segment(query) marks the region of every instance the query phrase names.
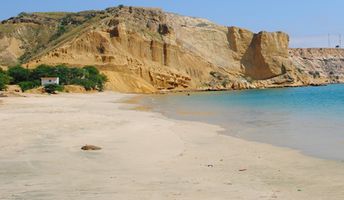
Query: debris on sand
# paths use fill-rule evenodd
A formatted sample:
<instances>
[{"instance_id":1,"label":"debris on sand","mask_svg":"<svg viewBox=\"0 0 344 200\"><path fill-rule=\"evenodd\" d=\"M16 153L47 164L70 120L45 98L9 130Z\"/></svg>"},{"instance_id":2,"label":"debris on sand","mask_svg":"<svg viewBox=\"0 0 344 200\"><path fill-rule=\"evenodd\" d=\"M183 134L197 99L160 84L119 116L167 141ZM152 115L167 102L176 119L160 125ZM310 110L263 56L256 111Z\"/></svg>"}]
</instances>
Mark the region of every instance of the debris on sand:
<instances>
[{"instance_id":1,"label":"debris on sand","mask_svg":"<svg viewBox=\"0 0 344 200\"><path fill-rule=\"evenodd\" d=\"M82 146L81 149L85 151L89 151L100 150L103 148L97 146L91 145L84 145L86 146Z\"/></svg>"}]
</instances>

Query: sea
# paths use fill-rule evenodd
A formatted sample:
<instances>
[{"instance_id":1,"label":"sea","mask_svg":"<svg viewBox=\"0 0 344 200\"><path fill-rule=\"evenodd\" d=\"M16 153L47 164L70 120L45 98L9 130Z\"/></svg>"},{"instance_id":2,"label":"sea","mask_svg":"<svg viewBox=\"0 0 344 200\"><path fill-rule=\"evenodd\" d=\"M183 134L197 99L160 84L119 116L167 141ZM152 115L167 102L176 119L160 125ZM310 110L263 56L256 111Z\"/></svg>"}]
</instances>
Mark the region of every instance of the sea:
<instances>
[{"instance_id":1,"label":"sea","mask_svg":"<svg viewBox=\"0 0 344 200\"><path fill-rule=\"evenodd\" d=\"M250 90L236 91L203 92L191 93L182 93L159 95L151 95L141 98L140 104L146 106L151 107L153 111L161 113L168 117L180 120L200 121L221 126L226 130L220 133L248 140L260 142L295 149L304 154L324 159L337 160L344 161L344 85L338 84L318 87L306 87Z\"/></svg>"}]
</instances>

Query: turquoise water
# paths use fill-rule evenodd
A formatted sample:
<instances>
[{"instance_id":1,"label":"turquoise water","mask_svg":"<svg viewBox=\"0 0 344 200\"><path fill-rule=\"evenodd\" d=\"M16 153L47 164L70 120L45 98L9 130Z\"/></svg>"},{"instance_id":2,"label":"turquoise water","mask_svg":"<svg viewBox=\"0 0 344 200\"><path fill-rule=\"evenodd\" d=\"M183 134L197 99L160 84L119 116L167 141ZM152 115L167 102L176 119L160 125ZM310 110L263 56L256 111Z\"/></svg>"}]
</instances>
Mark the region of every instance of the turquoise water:
<instances>
[{"instance_id":1,"label":"turquoise water","mask_svg":"<svg viewBox=\"0 0 344 200\"><path fill-rule=\"evenodd\" d=\"M224 134L230 135L245 139L267 143L279 146L294 148L306 154L321 158L339 160L344 160L344 85L329 85L331 86L273 89L237 91L193 93L189 96L185 94L154 95L143 98L141 104L152 106L154 111L160 112L169 117L177 119L199 121L220 125L225 128Z\"/></svg>"}]
</instances>

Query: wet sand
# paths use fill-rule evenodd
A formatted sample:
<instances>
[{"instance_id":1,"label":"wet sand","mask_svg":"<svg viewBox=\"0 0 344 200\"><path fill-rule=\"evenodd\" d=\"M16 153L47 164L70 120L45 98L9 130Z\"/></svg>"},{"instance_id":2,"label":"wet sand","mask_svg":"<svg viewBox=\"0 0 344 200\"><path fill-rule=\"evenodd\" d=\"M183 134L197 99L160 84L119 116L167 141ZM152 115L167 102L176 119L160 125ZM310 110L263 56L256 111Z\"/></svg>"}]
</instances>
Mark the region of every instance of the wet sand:
<instances>
[{"instance_id":1,"label":"wet sand","mask_svg":"<svg viewBox=\"0 0 344 200\"><path fill-rule=\"evenodd\" d=\"M0 161L0 199L148 199L301 199L344 199L344 163L318 159L302 155L296 151L248 141L219 134L222 128L204 123L180 121L169 119L157 113L143 112L121 108L127 105L118 102L132 96L106 92L98 94L63 94L55 96L40 96L30 95L26 98L17 98L13 97L3 98L3 103L0 107L0 144L1 148ZM85 143L102 147L101 151L85 152L80 149Z\"/></svg>"}]
</instances>

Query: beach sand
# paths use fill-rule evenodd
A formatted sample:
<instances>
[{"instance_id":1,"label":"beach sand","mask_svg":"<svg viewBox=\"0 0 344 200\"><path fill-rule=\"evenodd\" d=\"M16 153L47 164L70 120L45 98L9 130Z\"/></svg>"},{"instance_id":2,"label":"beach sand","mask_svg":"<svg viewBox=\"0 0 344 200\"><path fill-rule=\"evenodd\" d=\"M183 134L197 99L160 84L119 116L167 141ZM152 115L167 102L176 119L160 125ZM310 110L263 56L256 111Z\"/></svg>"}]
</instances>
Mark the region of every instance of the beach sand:
<instances>
[{"instance_id":1,"label":"beach sand","mask_svg":"<svg viewBox=\"0 0 344 200\"><path fill-rule=\"evenodd\" d=\"M3 102L0 106L0 199L45 199L95 199L100 200L121 199L125 200L138 199L156 200L169 199L253 199L301 199L323 200L344 199L344 163L313 158L305 156L294 150L239 139L219 134L221 127L202 123L171 120L157 113L146 112L124 109L127 105L119 102L130 95L106 92L97 94L64 94L52 96L44 96L30 95L26 98L16 97L2 98ZM86 144L101 146L101 151L83 151L79 148Z\"/></svg>"}]
</instances>

